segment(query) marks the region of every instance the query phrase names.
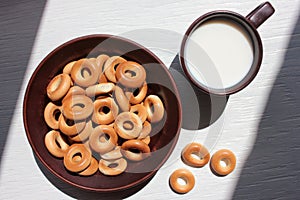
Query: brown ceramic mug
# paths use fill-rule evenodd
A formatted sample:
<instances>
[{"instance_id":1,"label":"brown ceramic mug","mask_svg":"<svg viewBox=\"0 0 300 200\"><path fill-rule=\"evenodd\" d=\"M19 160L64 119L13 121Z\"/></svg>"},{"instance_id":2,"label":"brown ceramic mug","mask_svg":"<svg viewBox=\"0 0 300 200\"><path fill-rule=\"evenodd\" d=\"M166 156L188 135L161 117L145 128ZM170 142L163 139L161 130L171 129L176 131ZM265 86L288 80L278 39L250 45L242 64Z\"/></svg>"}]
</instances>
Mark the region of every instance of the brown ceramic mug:
<instances>
[{"instance_id":1,"label":"brown ceramic mug","mask_svg":"<svg viewBox=\"0 0 300 200\"><path fill-rule=\"evenodd\" d=\"M265 2L260 5L245 17L237 13L229 11L216 11L210 12L196 19L188 29L182 42L180 52L180 60L182 68L189 79L198 87L211 94L224 95L228 95L239 91L246 87L255 77L259 70L262 61L263 51L261 39L256 29L269 18L273 14L275 10L269 2Z\"/></svg>"}]
</instances>

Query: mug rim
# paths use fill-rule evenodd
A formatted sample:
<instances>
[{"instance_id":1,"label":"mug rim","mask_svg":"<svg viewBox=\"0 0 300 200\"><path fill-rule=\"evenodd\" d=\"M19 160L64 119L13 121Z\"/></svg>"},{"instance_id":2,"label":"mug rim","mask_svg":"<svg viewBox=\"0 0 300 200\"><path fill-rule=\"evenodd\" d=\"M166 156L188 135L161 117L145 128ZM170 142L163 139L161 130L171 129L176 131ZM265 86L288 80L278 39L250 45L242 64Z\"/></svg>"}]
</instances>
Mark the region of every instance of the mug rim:
<instances>
[{"instance_id":1,"label":"mug rim","mask_svg":"<svg viewBox=\"0 0 300 200\"><path fill-rule=\"evenodd\" d=\"M243 89L251 83L256 76L260 68L262 61L263 54L263 50L261 38L258 32L256 27L252 24L250 20L238 13L232 11L226 10L216 10L207 13L197 18L189 27L185 33L182 41L179 54L179 58L181 66L185 74L192 83L205 92L209 94L220 95L228 95L236 93ZM245 77L239 82L232 86L228 88L216 89L208 87L209 86L202 85L191 75L185 63L185 59L184 55L185 51L185 46L190 36L194 31L197 26L206 21L205 18L209 19L215 15L219 15L219 14L223 15L232 16L239 19L231 19L239 23L243 28L247 26L251 29L254 34L254 38L250 33L248 34L251 40L257 42L257 55L253 52L253 59L257 59L256 65L254 61L251 66L250 71L252 68L252 72L249 71ZM239 22L243 22L247 25L245 25ZM229 17L224 16L225 19ZM243 83L242 80L246 80Z\"/></svg>"}]
</instances>

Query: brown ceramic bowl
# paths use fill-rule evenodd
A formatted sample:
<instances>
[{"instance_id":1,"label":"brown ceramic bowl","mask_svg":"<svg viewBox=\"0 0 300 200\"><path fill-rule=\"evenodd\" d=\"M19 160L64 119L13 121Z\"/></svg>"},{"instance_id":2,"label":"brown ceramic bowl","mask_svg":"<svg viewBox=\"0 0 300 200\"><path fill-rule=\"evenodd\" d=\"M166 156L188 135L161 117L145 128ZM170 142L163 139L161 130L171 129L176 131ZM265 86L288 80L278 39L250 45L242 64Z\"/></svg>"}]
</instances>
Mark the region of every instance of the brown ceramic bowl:
<instances>
[{"instance_id":1,"label":"brown ceramic bowl","mask_svg":"<svg viewBox=\"0 0 300 200\"><path fill-rule=\"evenodd\" d=\"M83 189L100 192L108 192L124 190L140 184L153 177L159 168L161 168L170 155L177 141L180 131L182 118L181 113L181 105L177 89L174 81L168 70L162 62L152 53L144 47L136 43L126 39L109 35L91 35L74 39L60 46L54 50L40 63L29 81L25 95L23 105L23 113L24 125L29 142L35 154L44 165L50 171L60 179L72 185ZM152 152L151 156L145 160L135 163L129 162L126 172L114 177L106 176L102 175L99 171L95 174L89 177L84 177L68 172L64 167L62 160L54 157L49 153L44 144L44 136L50 129L46 124L43 117L43 112L46 104L50 101L46 94L46 88L51 79L57 74L61 73L64 66L71 61L86 57L95 57L102 53L109 55L120 55L129 60L135 61L141 64L145 67L147 73L148 93L159 95L164 104L166 113L164 120L159 124L155 125L151 134L151 141L149 145Z\"/></svg>"}]
</instances>

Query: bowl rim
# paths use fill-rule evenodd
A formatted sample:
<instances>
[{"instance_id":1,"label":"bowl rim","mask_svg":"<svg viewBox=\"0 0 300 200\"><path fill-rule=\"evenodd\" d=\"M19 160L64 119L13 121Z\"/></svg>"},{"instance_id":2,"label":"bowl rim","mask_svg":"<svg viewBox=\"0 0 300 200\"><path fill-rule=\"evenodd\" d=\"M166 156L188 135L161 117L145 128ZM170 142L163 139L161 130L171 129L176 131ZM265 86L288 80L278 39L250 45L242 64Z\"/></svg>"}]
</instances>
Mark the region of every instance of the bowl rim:
<instances>
[{"instance_id":1,"label":"bowl rim","mask_svg":"<svg viewBox=\"0 0 300 200\"><path fill-rule=\"evenodd\" d=\"M114 35L106 34L92 34L74 38L63 43L55 48L49 53L42 60L35 69L33 73L32 73L28 82L26 88L22 104L23 112L22 111L23 119L23 124L27 138L35 156L37 156L40 162L53 174L58 178L63 181L69 184L78 188L90 191L105 193L106 192L114 192L129 189L141 184L155 175L158 170L163 166L170 156L174 149L178 141L182 125L182 106L177 86L170 72L163 62L153 53L145 47L133 41L126 38ZM173 87L173 91L176 97L178 104L178 108L179 120L177 123L177 131L173 140L174 140L167 154L162 161L154 170L150 172L145 176L138 180L126 185L120 187L103 189L99 188L93 188L81 185L73 182L69 180L63 176L59 174L53 169L50 167L39 153L33 142L29 133L28 120L26 114L27 110L27 106L25 102L29 101L28 100L28 94L32 84L35 78L42 67L46 61L58 51L68 45L83 40L91 39L94 38L114 38L118 40L132 44L143 50L157 61L161 65L163 69L166 73Z\"/></svg>"}]
</instances>

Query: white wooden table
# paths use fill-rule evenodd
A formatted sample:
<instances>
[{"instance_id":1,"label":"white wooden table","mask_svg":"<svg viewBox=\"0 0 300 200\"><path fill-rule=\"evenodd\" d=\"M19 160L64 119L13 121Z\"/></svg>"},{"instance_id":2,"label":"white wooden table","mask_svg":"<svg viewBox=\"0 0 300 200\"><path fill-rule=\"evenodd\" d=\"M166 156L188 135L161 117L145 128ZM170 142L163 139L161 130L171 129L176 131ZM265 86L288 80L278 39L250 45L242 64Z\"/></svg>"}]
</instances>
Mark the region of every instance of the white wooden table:
<instances>
[{"instance_id":1,"label":"white wooden table","mask_svg":"<svg viewBox=\"0 0 300 200\"><path fill-rule=\"evenodd\" d=\"M6 139L2 156L0 171L0 199L73 199L71 195L58 189L43 174L37 164L23 128L22 115L22 101L28 80L38 64L49 52L59 45L73 38L84 35L101 33L125 36L149 48L168 66L174 58L178 52L182 36L191 23L197 18L206 12L219 9L231 10L246 15L263 1L259 0L248 0L244 1L230 0L195 0L175 1L171 0L153 1L132 0L128 1L99 1L87 0L83 1L65 0L47 0L37 32L25 75L20 91L11 91L12 93L19 92L18 98ZM254 149L262 117L269 101L269 96L282 66L286 61L286 51L298 51L300 57L299 32L293 34L300 10L300 0L270 0L276 10L274 15L258 29L261 36L264 48L264 56L260 71L254 81L247 87L239 93L231 95L223 114L215 123L205 129L197 130L188 130L182 129L178 143L169 160L146 186L128 199L214 199L230 199L234 197L238 199L247 199L247 194L235 195L245 166L252 167L246 164L251 153ZM237 156L237 167L233 173L225 177L218 177L212 174L208 166L201 169L196 169L184 165L180 159L180 153L183 147L191 141L207 144L212 153L223 148L231 149ZM196 180L195 188L189 193L185 195L179 195L171 191L168 184L168 180L170 173L179 167L184 167L189 169L195 174ZM274 192L279 199L284 199L284 195L293 195L289 188L274 188ZM158 36L149 41L150 36L142 35L152 31ZM172 33L169 38L162 38L158 33ZM27 13L36 12L25 6L22 12ZM218 138L209 137L215 131L219 131ZM297 44L289 49L291 37ZM300 106L297 100L293 106L296 110ZM295 124L300 124L299 115L297 119L293 118ZM277 178L268 182L255 184L271 184ZM261 196L261 199L268 199L272 196ZM249 186L249 199L253 192ZM16 13L16 17L22 17L22 13ZM256 198L262 192L257 190ZM299 161L295 168L299 170ZM290 177L276 177L285 179ZM6 84L1 79L1 84ZM299 87L299 81L295 85ZM299 179L299 173L295 175ZM294 184L299 185L297 180ZM295 192L299 193L299 189ZM160 46L165 41L166 43Z\"/></svg>"}]
</instances>

